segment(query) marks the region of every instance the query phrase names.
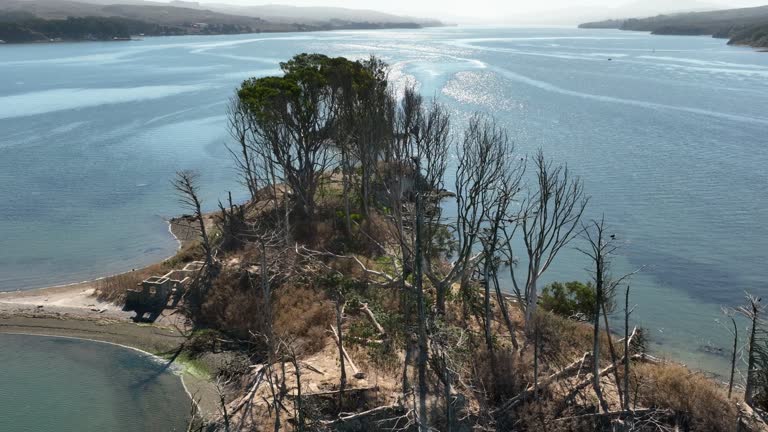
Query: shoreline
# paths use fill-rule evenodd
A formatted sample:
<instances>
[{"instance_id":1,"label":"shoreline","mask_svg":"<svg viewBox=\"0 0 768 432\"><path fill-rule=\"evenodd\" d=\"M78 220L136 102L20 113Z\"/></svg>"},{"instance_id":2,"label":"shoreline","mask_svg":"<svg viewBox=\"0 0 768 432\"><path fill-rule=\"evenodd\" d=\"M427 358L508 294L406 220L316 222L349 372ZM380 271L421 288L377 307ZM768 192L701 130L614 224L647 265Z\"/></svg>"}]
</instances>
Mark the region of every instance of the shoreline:
<instances>
[{"instance_id":1,"label":"shoreline","mask_svg":"<svg viewBox=\"0 0 768 432\"><path fill-rule=\"evenodd\" d=\"M185 376L189 380L194 377L187 373L184 366L174 363L169 363L162 357L134 346L103 340L91 339L73 336L57 335L38 333L20 332L4 331L0 327L0 334L40 337L59 338L107 344L119 347L128 350L135 351L144 356L159 364L166 363L166 371L178 376L185 392L191 401L197 408L199 413L204 412L200 400L195 398L195 394L199 394L199 386L199 382L194 382L189 386L185 380ZM190 390L191 385L195 391Z\"/></svg>"},{"instance_id":2,"label":"shoreline","mask_svg":"<svg viewBox=\"0 0 768 432\"><path fill-rule=\"evenodd\" d=\"M134 313L123 311L121 307L109 302L99 301L95 296L96 284L105 278L132 272L128 271L100 277L92 280L25 290L0 292L0 334L10 334L78 339L96 343L106 343L132 350L167 363L163 355L175 353L186 339L178 330L184 328L184 321L177 317L165 313L155 324L135 323L130 319ZM218 408L218 396L214 384L206 377L196 376L181 362L176 361L168 365L180 379L187 395L198 407L203 416L216 415ZM181 219L170 219L168 223L168 230L178 243L177 252L190 241ZM175 254L165 258L162 262L172 258Z\"/></svg>"},{"instance_id":3,"label":"shoreline","mask_svg":"<svg viewBox=\"0 0 768 432\"><path fill-rule=\"evenodd\" d=\"M229 36L271 34L302 33L319 33L343 31L362 31L393 30L417 30L433 28L454 27L458 25L427 25L415 23L413 27L406 25L383 25L379 27L374 27L356 26L340 28L284 29L286 30L268 30L248 32L226 33L212 33L208 34L194 33L171 34L155 35L132 35L127 38L98 39L94 40L90 39L68 39L46 40L37 40L18 42L14 42L4 41L0 42L0 46L50 45L74 43L74 44L95 42L99 43L122 42L139 42L149 38L159 38L193 36L203 37L214 36Z\"/></svg>"}]
</instances>

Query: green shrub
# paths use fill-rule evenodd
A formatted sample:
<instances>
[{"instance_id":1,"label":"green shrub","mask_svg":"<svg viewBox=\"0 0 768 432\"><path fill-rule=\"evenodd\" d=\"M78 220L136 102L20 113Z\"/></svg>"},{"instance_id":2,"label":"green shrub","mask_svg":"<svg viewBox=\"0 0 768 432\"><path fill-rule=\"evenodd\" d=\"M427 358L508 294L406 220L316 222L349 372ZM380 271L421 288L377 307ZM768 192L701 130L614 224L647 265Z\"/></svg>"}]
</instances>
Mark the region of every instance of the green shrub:
<instances>
[{"instance_id":1,"label":"green shrub","mask_svg":"<svg viewBox=\"0 0 768 432\"><path fill-rule=\"evenodd\" d=\"M590 320L594 317L595 291L591 283L584 284L577 281L564 283L554 282L544 288L540 300L540 307L546 310L562 316L568 317L576 315L582 315L585 319Z\"/></svg>"}]
</instances>

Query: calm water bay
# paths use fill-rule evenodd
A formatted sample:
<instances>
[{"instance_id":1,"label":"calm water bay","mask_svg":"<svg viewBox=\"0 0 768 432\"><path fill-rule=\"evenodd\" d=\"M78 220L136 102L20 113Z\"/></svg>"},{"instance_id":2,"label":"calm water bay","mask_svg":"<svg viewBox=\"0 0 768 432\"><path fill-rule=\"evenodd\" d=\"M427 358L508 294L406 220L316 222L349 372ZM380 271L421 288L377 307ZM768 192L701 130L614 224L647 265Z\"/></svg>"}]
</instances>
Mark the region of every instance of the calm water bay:
<instances>
[{"instance_id":1,"label":"calm water bay","mask_svg":"<svg viewBox=\"0 0 768 432\"><path fill-rule=\"evenodd\" d=\"M200 169L207 206L211 208L231 190L236 197L245 198L234 177L226 149L225 106L234 89L244 78L277 73L278 62L305 51L360 58L376 53L393 66L391 78L400 84L412 79L425 95L435 95L455 112L458 125L474 111L491 113L511 131L521 155L541 148L582 177L592 198L589 217L604 215L619 237L627 242L613 268L617 275L645 265L632 284L636 323L649 328L654 346L696 367L720 371L725 357L707 353L706 346L727 347L726 334L717 322L720 306L740 302L744 289L767 296L768 206L768 112L768 54L724 45L724 41L701 37L662 37L608 30L479 28L424 29L426 30L155 38L123 43L0 46L0 290L15 290L83 280L142 266L172 254L177 244L168 233L165 219L180 212L168 182L177 168ZM547 275L546 280L587 280L585 258L569 249Z\"/></svg>"},{"instance_id":2,"label":"calm water bay","mask_svg":"<svg viewBox=\"0 0 768 432\"><path fill-rule=\"evenodd\" d=\"M39 432L48 431L71 432L100 431L129 432L152 431L185 431L190 399L186 396L179 378L166 370L163 364L132 350L104 343L53 337L10 335L0 334L0 363L4 366L0 377L0 430L10 432Z\"/></svg>"}]
</instances>

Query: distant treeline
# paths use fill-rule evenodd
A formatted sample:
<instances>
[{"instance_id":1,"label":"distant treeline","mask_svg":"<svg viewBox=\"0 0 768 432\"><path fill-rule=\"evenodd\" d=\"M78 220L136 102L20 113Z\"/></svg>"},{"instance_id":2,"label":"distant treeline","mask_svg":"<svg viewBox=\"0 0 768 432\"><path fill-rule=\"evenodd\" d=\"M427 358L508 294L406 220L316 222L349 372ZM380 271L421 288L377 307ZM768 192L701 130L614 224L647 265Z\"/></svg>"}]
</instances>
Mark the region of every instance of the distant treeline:
<instances>
[{"instance_id":1,"label":"distant treeline","mask_svg":"<svg viewBox=\"0 0 768 432\"><path fill-rule=\"evenodd\" d=\"M761 7L708 12L662 15L654 17L639 19L611 20L582 24L579 28L613 28L632 31L648 31L654 34L663 35L712 35L713 37L730 39L729 44L749 45L756 47L768 47L768 6Z\"/></svg>"},{"instance_id":2,"label":"distant treeline","mask_svg":"<svg viewBox=\"0 0 768 432\"><path fill-rule=\"evenodd\" d=\"M25 12L0 12L0 40L9 43L48 42L49 41L100 41L120 39L126 39L136 35L159 36L194 34L212 35L219 34L259 33L265 29L240 24L224 23L164 25L120 17L69 17L65 19L42 19ZM351 29L418 28L419 24L410 22L396 23L376 23L333 20L321 25L294 24L275 29L269 28L265 31L313 31Z\"/></svg>"},{"instance_id":3,"label":"distant treeline","mask_svg":"<svg viewBox=\"0 0 768 432\"><path fill-rule=\"evenodd\" d=\"M54 40L74 41L87 40L112 40L116 38L128 38L132 35L144 34L149 35L176 35L185 33L184 29L164 26L129 19L113 17L71 17L61 20L47 20L33 17L19 20L11 20L7 15L0 18L0 39L8 43L40 42Z\"/></svg>"}]
</instances>

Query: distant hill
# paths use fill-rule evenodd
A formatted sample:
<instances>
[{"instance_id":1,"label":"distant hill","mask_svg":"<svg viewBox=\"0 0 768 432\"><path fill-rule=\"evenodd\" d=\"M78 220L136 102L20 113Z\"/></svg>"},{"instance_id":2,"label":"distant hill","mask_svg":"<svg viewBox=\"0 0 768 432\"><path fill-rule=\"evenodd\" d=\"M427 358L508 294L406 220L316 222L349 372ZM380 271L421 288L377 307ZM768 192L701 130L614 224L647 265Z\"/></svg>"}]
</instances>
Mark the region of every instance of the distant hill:
<instances>
[{"instance_id":1,"label":"distant hill","mask_svg":"<svg viewBox=\"0 0 768 432\"><path fill-rule=\"evenodd\" d=\"M275 4L247 6L218 3L207 3L203 6L214 11L246 16L257 17L273 22L311 24L317 25L332 21L362 22L386 24L410 22L426 26L431 25L442 25L438 20L402 16L371 10L334 7L303 7ZM187 7L203 7L198 3L178 0L170 3L171 5Z\"/></svg>"},{"instance_id":2,"label":"distant hill","mask_svg":"<svg viewBox=\"0 0 768 432\"><path fill-rule=\"evenodd\" d=\"M81 1L57 0L4 0L0 5L0 40L11 43L59 40L101 40L124 39L131 35L228 34L270 32L313 31L348 29L417 28L427 24L440 24L435 21L413 19L371 11L336 8L293 8L281 6L242 7L217 4L218 10L192 2L161 3L137 0L85 0ZM110 4L115 1L121 4Z\"/></svg>"},{"instance_id":3,"label":"distant hill","mask_svg":"<svg viewBox=\"0 0 768 432\"><path fill-rule=\"evenodd\" d=\"M640 19L634 18L619 20L610 20L581 24L579 28L613 28L632 31L648 31L654 34L669 35L710 35L720 38L730 38L729 44L742 44L757 47L768 47L768 6L745 8L705 12L673 14Z\"/></svg>"},{"instance_id":4,"label":"distant hill","mask_svg":"<svg viewBox=\"0 0 768 432\"><path fill-rule=\"evenodd\" d=\"M583 4L583 0L575 0L562 8L525 13L507 17L503 17L504 21L517 24L558 25L574 25L581 23L602 20L609 18L645 17L657 14L673 14L691 12L710 11L724 9L717 4L698 0L638 0L626 3L617 0L615 5L607 5L599 6Z\"/></svg>"}]
</instances>

